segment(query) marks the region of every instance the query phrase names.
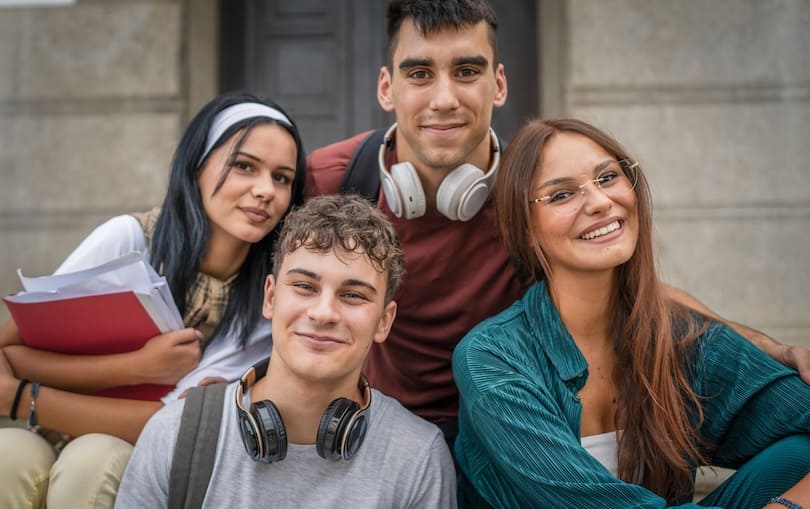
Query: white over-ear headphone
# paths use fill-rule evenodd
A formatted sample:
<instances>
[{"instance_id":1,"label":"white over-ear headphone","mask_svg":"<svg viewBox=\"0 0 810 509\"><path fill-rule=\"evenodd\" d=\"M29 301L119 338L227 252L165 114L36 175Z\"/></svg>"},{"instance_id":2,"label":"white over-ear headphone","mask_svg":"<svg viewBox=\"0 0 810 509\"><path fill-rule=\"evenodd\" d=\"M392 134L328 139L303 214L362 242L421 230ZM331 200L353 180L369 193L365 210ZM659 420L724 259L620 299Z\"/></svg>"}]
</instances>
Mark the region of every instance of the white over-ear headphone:
<instances>
[{"instance_id":1,"label":"white over-ear headphone","mask_svg":"<svg viewBox=\"0 0 810 509\"><path fill-rule=\"evenodd\" d=\"M445 216L452 220L467 221L473 218L484 204L493 186L500 160L500 145L496 134L490 127L489 131L493 155L490 167L486 174L480 169L468 162L459 166L446 176L438 188L436 197L437 209ZM386 152L393 142L393 135L397 125L395 122L387 131L379 150L379 169L382 187L389 207L396 216L411 219L423 216L426 210L426 197L418 174L410 162L400 162L393 165L389 171L385 166Z\"/></svg>"}]
</instances>

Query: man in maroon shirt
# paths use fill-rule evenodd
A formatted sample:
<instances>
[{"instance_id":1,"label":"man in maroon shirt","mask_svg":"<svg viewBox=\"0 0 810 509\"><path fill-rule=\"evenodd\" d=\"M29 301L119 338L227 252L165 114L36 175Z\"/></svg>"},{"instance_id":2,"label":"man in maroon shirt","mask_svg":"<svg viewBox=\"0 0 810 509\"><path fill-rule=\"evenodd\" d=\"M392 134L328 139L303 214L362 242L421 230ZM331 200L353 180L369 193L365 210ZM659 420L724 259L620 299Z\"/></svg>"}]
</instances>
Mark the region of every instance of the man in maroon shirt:
<instances>
[{"instance_id":1,"label":"man in maroon shirt","mask_svg":"<svg viewBox=\"0 0 810 509\"><path fill-rule=\"evenodd\" d=\"M391 2L388 15L389 65L381 69L378 82L378 98L383 109L396 112L397 125L388 133L378 204L395 226L405 253L406 273L397 297L400 311L387 342L370 351L365 373L379 390L394 397L417 414L439 424L452 439L458 406L458 394L452 377L451 356L455 345L473 325L507 307L520 295L520 285L497 232L493 204L488 195L499 157L498 139L490 129L493 108L504 104L507 94L506 76L495 52L495 16L486 2L478 0L430 2ZM361 135L315 151L310 155L306 194L310 196L338 192L342 176L353 153L366 135Z\"/></svg>"}]
</instances>

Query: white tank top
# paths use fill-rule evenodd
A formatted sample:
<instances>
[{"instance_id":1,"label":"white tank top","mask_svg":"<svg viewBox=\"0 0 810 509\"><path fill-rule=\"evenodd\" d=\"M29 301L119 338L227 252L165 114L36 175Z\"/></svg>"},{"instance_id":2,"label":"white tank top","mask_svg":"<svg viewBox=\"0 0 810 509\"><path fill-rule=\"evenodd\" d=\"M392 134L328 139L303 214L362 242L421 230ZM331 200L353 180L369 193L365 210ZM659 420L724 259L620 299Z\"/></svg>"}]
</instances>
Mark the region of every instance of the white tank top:
<instances>
[{"instance_id":1,"label":"white tank top","mask_svg":"<svg viewBox=\"0 0 810 509\"><path fill-rule=\"evenodd\" d=\"M618 470L618 450L617 433L613 431L609 432L580 438L582 447L603 465L608 470L615 476L617 476Z\"/></svg>"}]
</instances>

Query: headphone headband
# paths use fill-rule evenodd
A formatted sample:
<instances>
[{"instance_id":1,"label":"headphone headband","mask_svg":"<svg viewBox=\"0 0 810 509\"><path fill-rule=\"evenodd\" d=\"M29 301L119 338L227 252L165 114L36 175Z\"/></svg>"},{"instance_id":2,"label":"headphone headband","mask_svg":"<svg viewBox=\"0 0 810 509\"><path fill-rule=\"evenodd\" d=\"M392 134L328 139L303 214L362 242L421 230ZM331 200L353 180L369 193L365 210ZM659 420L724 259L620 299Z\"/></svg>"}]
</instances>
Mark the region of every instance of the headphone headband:
<instances>
[{"instance_id":1,"label":"headphone headband","mask_svg":"<svg viewBox=\"0 0 810 509\"><path fill-rule=\"evenodd\" d=\"M249 389L260 379L265 376L269 365L269 357L253 365L241 376L235 392L238 424L244 445L248 454L253 460L268 463L283 460L286 455L287 446L286 431L280 412L272 401L264 400L251 404L249 410L244 408L242 402ZM316 441L316 450L320 456L334 461L351 459L362 444L368 424L368 414L373 399L370 384L361 372L358 385L364 400L363 406L348 398L339 398L332 401L324 413L319 424Z\"/></svg>"},{"instance_id":2,"label":"headphone headband","mask_svg":"<svg viewBox=\"0 0 810 509\"><path fill-rule=\"evenodd\" d=\"M372 395L371 387L365 375L361 373L359 382L358 386L364 399L364 405L361 409L361 411L367 411L371 405Z\"/></svg>"},{"instance_id":3,"label":"headphone headband","mask_svg":"<svg viewBox=\"0 0 810 509\"><path fill-rule=\"evenodd\" d=\"M240 378L236 391L236 402L239 408L243 410L242 403L244 396L247 392L257 381L265 376L269 365L270 358L268 357L251 366ZM370 407L372 398L371 386L364 374L361 373L358 386L364 399L364 406L360 409L364 411Z\"/></svg>"},{"instance_id":4,"label":"headphone headband","mask_svg":"<svg viewBox=\"0 0 810 509\"><path fill-rule=\"evenodd\" d=\"M240 378L240 383L238 388L236 389L245 392L259 379L265 376L269 365L269 357L268 357L251 366Z\"/></svg>"},{"instance_id":5,"label":"headphone headband","mask_svg":"<svg viewBox=\"0 0 810 509\"><path fill-rule=\"evenodd\" d=\"M485 202L494 184L500 161L501 147L497 136L493 129L489 127L490 146L492 155L488 170L484 172L471 163L463 163L444 178L437 191L436 206L441 213L452 220L468 221L476 215ZM381 184L389 207L395 216L410 219L420 217L426 212L426 198L418 173L411 162L399 162L393 165L389 171L386 164L386 154L393 144L397 122L386 131L378 152L378 162Z\"/></svg>"},{"instance_id":6,"label":"headphone headband","mask_svg":"<svg viewBox=\"0 0 810 509\"><path fill-rule=\"evenodd\" d=\"M396 122L391 125L384 135L383 141L378 152L378 163L381 169L387 167L385 159L386 153L393 143L394 140L393 135L398 125ZM491 151L494 155L494 157L487 172L487 176L491 174L499 167L501 153L500 142L492 127L489 128L489 133L491 141Z\"/></svg>"}]
</instances>

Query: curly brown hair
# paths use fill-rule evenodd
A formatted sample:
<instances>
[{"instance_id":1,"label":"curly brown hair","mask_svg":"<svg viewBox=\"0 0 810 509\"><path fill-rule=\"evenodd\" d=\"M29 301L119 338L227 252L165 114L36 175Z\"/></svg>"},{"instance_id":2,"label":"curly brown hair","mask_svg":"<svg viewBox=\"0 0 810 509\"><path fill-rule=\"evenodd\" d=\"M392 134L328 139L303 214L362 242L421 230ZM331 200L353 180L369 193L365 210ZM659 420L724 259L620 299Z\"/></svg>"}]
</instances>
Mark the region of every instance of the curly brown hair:
<instances>
[{"instance_id":1,"label":"curly brown hair","mask_svg":"<svg viewBox=\"0 0 810 509\"><path fill-rule=\"evenodd\" d=\"M273 273L277 279L284 256L302 247L322 253L333 251L339 248L348 252L363 253L378 272L387 272L387 281L385 295L385 303L391 301L399 287L404 271L403 253L397 236L389 220L367 200L357 195L326 195L310 199L306 204L290 213L285 220L273 254Z\"/></svg>"}]
</instances>

